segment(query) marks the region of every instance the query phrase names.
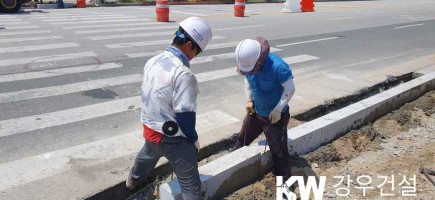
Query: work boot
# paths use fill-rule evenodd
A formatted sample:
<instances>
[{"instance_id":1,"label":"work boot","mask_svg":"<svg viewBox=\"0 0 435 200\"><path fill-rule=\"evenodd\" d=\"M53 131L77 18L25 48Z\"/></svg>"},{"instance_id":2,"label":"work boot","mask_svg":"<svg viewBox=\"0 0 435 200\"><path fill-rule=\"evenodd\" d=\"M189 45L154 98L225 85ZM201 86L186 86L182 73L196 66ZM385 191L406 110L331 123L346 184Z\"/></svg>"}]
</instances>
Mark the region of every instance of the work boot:
<instances>
[{"instance_id":1,"label":"work boot","mask_svg":"<svg viewBox=\"0 0 435 200\"><path fill-rule=\"evenodd\" d=\"M127 189L132 190L134 190L136 188L138 181L139 180L135 180L130 177L130 175L127 177L126 184Z\"/></svg>"}]
</instances>

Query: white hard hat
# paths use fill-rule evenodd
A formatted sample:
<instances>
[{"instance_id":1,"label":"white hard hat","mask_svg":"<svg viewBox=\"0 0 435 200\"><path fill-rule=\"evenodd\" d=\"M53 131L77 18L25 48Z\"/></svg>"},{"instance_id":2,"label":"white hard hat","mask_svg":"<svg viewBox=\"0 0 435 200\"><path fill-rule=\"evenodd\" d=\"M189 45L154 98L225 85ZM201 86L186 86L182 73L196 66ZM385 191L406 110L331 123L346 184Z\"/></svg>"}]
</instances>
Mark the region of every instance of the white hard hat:
<instances>
[{"instance_id":1,"label":"white hard hat","mask_svg":"<svg viewBox=\"0 0 435 200\"><path fill-rule=\"evenodd\" d=\"M208 24L205 23L205 21L197 17L189 17L178 24L189 34L189 35L199 46L202 50L204 50L209 42L212 38L212 33L211 29Z\"/></svg>"},{"instance_id":2,"label":"white hard hat","mask_svg":"<svg viewBox=\"0 0 435 200\"><path fill-rule=\"evenodd\" d=\"M236 55L236 58L240 71L245 72L250 72L255 66L260 56L261 52L261 46L259 42L255 40L249 39L245 39L239 43L235 51Z\"/></svg>"}]
</instances>

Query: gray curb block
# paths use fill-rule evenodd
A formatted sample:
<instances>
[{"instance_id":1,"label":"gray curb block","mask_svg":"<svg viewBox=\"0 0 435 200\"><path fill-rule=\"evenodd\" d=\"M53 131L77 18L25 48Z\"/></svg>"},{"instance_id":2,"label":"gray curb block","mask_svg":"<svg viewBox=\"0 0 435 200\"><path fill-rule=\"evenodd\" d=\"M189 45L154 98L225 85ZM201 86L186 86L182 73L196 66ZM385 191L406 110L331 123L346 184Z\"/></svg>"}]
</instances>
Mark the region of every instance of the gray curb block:
<instances>
[{"instance_id":1,"label":"gray curb block","mask_svg":"<svg viewBox=\"0 0 435 200\"><path fill-rule=\"evenodd\" d=\"M360 127L398 108L408 102L415 100L427 92L435 89L435 72L432 72L386 91L306 123L288 130L288 140L289 152L294 155L302 155L310 152L325 144L333 141L349 131ZM255 180L270 169L273 163L269 149L263 154L265 147L265 140L256 144L246 147L241 148L199 168L202 185L202 193L205 199L220 199ZM176 179L160 186L159 191L162 200L182 199L181 194L181 189Z\"/></svg>"}]
</instances>

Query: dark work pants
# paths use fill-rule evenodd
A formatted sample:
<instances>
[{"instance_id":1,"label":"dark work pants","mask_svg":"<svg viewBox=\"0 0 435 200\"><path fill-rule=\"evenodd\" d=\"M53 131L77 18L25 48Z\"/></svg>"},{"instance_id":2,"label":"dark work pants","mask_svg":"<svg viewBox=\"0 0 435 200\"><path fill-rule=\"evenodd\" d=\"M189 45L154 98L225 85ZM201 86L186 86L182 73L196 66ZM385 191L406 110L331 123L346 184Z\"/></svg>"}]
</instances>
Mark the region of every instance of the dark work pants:
<instances>
[{"instance_id":1,"label":"dark work pants","mask_svg":"<svg viewBox=\"0 0 435 200\"><path fill-rule=\"evenodd\" d=\"M198 169L197 150L193 143L188 142L185 138L171 141L163 141L159 144L154 144L145 140L145 144L138 154L133 167L130 173L130 177L135 180L144 179L148 177L156 165L161 156L166 157L173 168L181 188L183 200L201 200L201 183Z\"/></svg>"},{"instance_id":2,"label":"dark work pants","mask_svg":"<svg viewBox=\"0 0 435 200\"><path fill-rule=\"evenodd\" d=\"M264 133L268 144L273 158L274 164L274 170L273 172L275 176L283 176L283 180L287 180L291 175L290 156L288 152L287 139L287 127L290 117L289 108L286 111L282 113L280 121L274 124L271 124L268 119L259 115L255 114L250 115L248 114L245 116L242 127L239 133L235 149L251 144L263 131Z\"/></svg>"}]
</instances>

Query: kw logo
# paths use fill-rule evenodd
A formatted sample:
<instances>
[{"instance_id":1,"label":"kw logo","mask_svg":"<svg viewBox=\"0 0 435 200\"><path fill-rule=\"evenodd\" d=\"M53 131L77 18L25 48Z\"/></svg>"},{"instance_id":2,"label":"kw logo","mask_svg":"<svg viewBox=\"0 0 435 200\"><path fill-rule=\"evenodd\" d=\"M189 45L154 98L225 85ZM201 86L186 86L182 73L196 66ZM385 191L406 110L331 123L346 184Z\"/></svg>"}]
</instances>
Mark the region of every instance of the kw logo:
<instances>
[{"instance_id":1,"label":"kw logo","mask_svg":"<svg viewBox=\"0 0 435 200\"><path fill-rule=\"evenodd\" d=\"M276 198L278 200L283 200L283 195L285 195L288 200L296 200L297 198L296 194L289 189L293 184L297 182L299 187L300 195L300 200L309 200L310 194L312 190L313 192L314 200L322 200L325 188L326 176L320 176L318 184L315 176L310 176L309 175L306 186L303 176L292 176L283 184L283 176L277 176L276 179L277 183Z\"/></svg>"}]
</instances>

